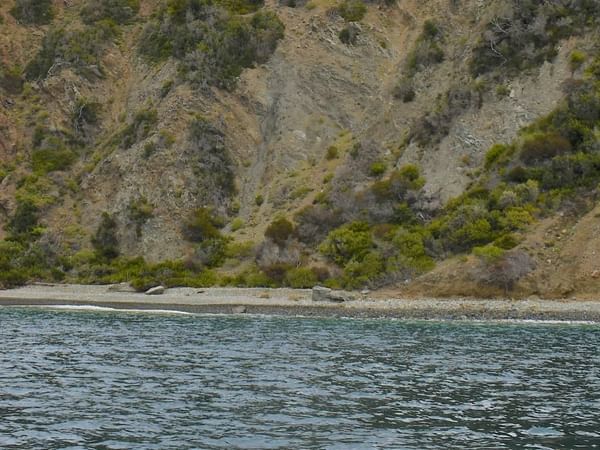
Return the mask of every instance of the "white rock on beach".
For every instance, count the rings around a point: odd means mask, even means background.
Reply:
[[[165,287],[163,286],[157,286],[149,289],[144,293],[147,295],[160,295],[164,293],[165,291]]]
[[[332,290],[328,288],[320,286],[314,286],[312,290],[312,301],[317,302],[324,302],[329,301],[329,297],[331,293]]]

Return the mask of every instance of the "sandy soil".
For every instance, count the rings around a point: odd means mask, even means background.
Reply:
[[[341,303],[319,302],[312,301],[311,290],[280,289],[210,288],[203,289],[185,288],[168,289],[163,295],[150,296],[142,293],[113,291],[110,286],[66,285],[37,284],[16,289],[0,291],[0,305],[44,305],[48,306],[69,305],[87,305],[123,309],[170,310],[197,313],[238,313],[347,317],[380,317],[426,319],[464,319],[487,320],[517,319],[528,320],[568,320],[600,322],[600,300],[542,300],[538,299],[518,300],[495,300],[461,298],[445,299],[424,298],[420,299],[375,299],[363,296],[354,300]]]

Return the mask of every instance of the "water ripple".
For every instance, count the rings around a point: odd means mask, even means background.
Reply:
[[[75,312],[2,307],[0,319],[0,449],[470,449],[592,449],[600,447],[600,327],[586,324],[461,323],[139,314],[92,310]]]

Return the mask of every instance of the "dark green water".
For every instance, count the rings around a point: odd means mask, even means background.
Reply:
[[[600,325],[557,324],[493,324],[458,322],[406,322],[398,321],[170,315],[106,312],[79,312],[21,308],[0,308],[0,448],[5,449],[514,449],[600,449]]]

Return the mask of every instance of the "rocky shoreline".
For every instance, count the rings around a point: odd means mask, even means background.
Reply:
[[[158,310],[197,313],[232,314],[258,314],[333,317],[465,320],[547,320],[600,322],[600,300],[552,300],[530,299],[522,300],[455,298],[442,299],[438,298],[405,299],[395,298],[373,298],[367,293],[348,293],[324,290],[251,288],[174,288],[155,295],[132,292],[123,285],[100,286],[36,284],[20,288],[0,291],[0,306],[91,306],[131,310]]]

